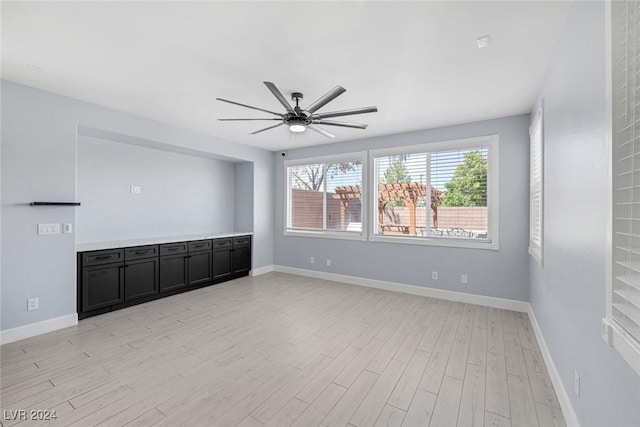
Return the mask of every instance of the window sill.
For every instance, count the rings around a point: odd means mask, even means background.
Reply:
[[[302,237],[325,238],[333,239],[352,240],[356,240],[365,241],[366,239],[363,232],[341,232],[323,231],[301,230],[285,230],[283,234],[286,237]]]
[[[605,317],[602,321],[602,337],[609,345],[618,351],[618,352],[637,374],[640,375],[640,347],[634,338],[630,337],[614,320]]]
[[[369,241],[376,242],[403,244],[424,245],[429,246],[450,247],[474,249],[492,250],[499,251],[499,245],[497,242],[485,241],[474,241],[463,239],[428,238],[421,237],[372,235]]]

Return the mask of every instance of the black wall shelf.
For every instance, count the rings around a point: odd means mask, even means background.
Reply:
[[[36,201],[30,203],[30,206],[79,206],[82,204],[79,202],[42,202]]]

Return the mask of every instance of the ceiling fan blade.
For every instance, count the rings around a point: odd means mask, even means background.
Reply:
[[[222,119],[217,119],[220,121],[246,121],[265,120],[283,120],[280,118],[224,118]]]
[[[364,124],[353,123],[345,122],[330,121],[320,120],[314,120],[313,123],[316,124],[327,125],[344,127],[353,128],[366,129],[368,125]]]
[[[311,117],[314,119],[320,119],[350,115],[361,114],[365,113],[378,112],[377,107],[373,106],[374,107],[365,107],[353,109],[330,112],[326,113],[316,114]]]
[[[263,82],[267,87],[283,106],[286,110],[287,112],[294,113],[293,109],[289,103],[283,95],[275,85],[274,83],[265,81],[266,82]]]
[[[332,138],[336,137],[335,136],[329,132],[319,127],[312,124],[310,124],[306,127],[327,137]]]
[[[229,103],[232,104],[237,105],[256,110],[269,113],[272,114],[282,117],[284,115],[283,114],[264,109],[244,104],[229,100],[221,98],[216,98],[216,100]]]
[[[281,123],[265,128],[262,129],[251,133],[250,134],[250,135],[254,135],[265,131],[268,130],[272,129],[279,126],[283,125],[285,123]]]
[[[307,108],[305,109],[309,114],[313,114],[316,111],[321,108],[328,103],[333,100],[346,91],[347,90],[338,85],[317,100]]]

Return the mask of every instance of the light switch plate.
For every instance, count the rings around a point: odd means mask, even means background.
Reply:
[[[41,235],[60,234],[60,224],[38,224],[38,234]]]

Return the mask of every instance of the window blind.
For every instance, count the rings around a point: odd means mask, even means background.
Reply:
[[[378,204],[377,226],[375,232],[380,235],[459,239],[489,239],[488,226],[488,147],[470,148],[399,154],[375,158]]]
[[[640,65],[638,44],[640,33],[638,2],[634,1],[612,2],[612,76],[613,168],[613,255],[612,302],[611,312],[613,318],[636,342],[640,342],[640,108],[638,97]]]
[[[540,263],[542,263],[543,215],[543,118],[542,105],[537,110],[529,130],[530,132],[530,218],[529,241],[529,253]]]

